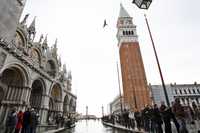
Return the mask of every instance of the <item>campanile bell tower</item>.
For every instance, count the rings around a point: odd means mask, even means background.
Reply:
[[[119,18],[118,16],[118,20],[117,25],[118,30],[117,35],[119,51],[120,60],[122,77],[123,90],[123,94],[125,106],[127,108],[135,110],[136,109],[140,110],[141,109],[146,105],[151,103],[148,86],[147,83],[146,76],[145,72],[142,58],[136,30],[136,25],[133,24],[132,18],[124,8],[121,3]]]

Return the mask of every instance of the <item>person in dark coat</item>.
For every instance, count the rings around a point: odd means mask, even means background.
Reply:
[[[135,113],[134,114],[134,116],[136,121],[137,127],[140,132],[142,124],[142,120],[141,111],[140,113],[137,109]]]
[[[125,109],[123,113],[124,124],[126,128],[129,128],[130,127],[129,118],[129,114],[128,110]]]
[[[153,119],[152,117],[153,125],[153,130],[154,128],[153,132],[154,131],[157,133],[163,133],[162,125],[163,123],[161,115],[158,106],[157,108],[157,104],[154,104],[153,113],[152,111],[152,115]]]
[[[28,109],[24,112],[23,117],[23,122],[22,133],[30,133],[30,124],[31,120],[30,122],[31,118],[31,115],[30,108],[26,108]]]
[[[172,108],[173,113],[174,113],[177,120],[180,126],[179,130],[180,132],[181,133],[188,133],[188,130],[186,126],[185,116],[186,118],[185,113],[183,106],[181,104],[179,99],[175,99],[175,102]]]
[[[150,109],[148,105],[147,105],[142,112],[143,123],[144,125],[144,130],[148,132],[150,131]]]
[[[36,133],[36,128],[38,124],[38,122],[39,116],[33,108],[31,110],[31,114],[30,119],[31,117],[30,126],[30,133]]]
[[[181,133],[180,132],[179,130],[180,126],[176,118],[174,112],[173,114],[172,108],[170,108],[172,121],[173,121],[176,127],[177,131],[177,133]],[[173,108],[174,102],[171,103],[171,104]]]
[[[12,108],[7,117],[6,122],[6,128],[5,133],[12,133],[16,130],[15,129],[17,122],[17,115],[16,108]]]
[[[172,133],[171,122],[171,117],[170,108],[169,107],[165,107],[167,106],[163,103],[165,102],[161,102],[160,110],[162,118],[163,118],[163,120],[165,127],[165,133]]]

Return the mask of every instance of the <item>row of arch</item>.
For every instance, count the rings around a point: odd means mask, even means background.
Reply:
[[[42,105],[46,102],[48,102],[48,111],[54,112],[54,113],[58,112],[61,113],[63,112],[64,114],[69,112],[70,111],[75,111],[74,109],[76,105],[76,102],[73,98],[69,99],[67,93],[63,99],[64,92],[63,94],[62,90],[61,85],[57,83],[53,83],[49,89],[46,88],[47,86],[44,80],[40,77],[36,78],[30,84],[31,77],[23,66],[15,64],[13,64],[1,70],[0,75],[0,106],[5,106],[1,103],[3,103],[3,101],[9,101],[10,103],[23,104],[20,106],[29,106],[38,110],[39,110],[45,107]],[[49,101],[44,101],[46,100],[45,96],[49,98]],[[0,118],[4,118],[1,116],[0,114]]]
[[[190,94],[200,94],[200,89],[198,88],[195,89],[195,88],[190,89],[192,88],[189,88],[185,89],[175,89],[174,92],[177,96],[179,94],[183,95],[181,94],[187,94],[185,95]]]
[[[134,31],[132,30],[130,31],[123,31],[123,35],[134,35]]]

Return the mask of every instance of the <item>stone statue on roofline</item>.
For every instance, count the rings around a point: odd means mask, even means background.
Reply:
[[[41,35],[38,43],[41,43],[44,37],[42,33]]]
[[[57,57],[57,38],[55,41],[55,45],[54,43],[52,50],[52,53],[54,57]]]
[[[23,25],[25,25],[30,14],[26,14],[24,18],[20,24]]]

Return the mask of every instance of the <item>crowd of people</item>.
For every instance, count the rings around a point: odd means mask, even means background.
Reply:
[[[166,106],[164,102],[161,102],[161,106],[159,107],[155,104],[152,106],[147,105],[145,108],[140,111],[136,110],[133,112],[126,110],[126,109],[121,112],[123,113],[117,114],[113,114],[106,116],[103,117],[102,120],[110,123],[115,124],[117,123],[128,128],[136,129],[136,126],[139,131],[143,130],[147,132],[158,133],[164,133],[162,132],[168,133],[173,133],[172,126],[173,128],[172,123],[173,124],[177,133],[189,133],[189,131],[188,127],[195,128],[197,128],[195,122],[195,121],[200,120],[200,111],[199,107],[195,104],[195,102],[192,103],[192,106],[185,106],[181,105],[180,101],[181,100],[177,99],[172,104],[170,107]]]
[[[6,123],[5,128],[6,126],[5,133],[36,133],[36,129],[38,124],[39,124],[39,115],[36,111],[36,110],[32,108],[33,109],[27,108],[28,109],[24,112],[20,110],[18,113],[16,109],[17,108],[12,108],[8,114],[7,116]]]

